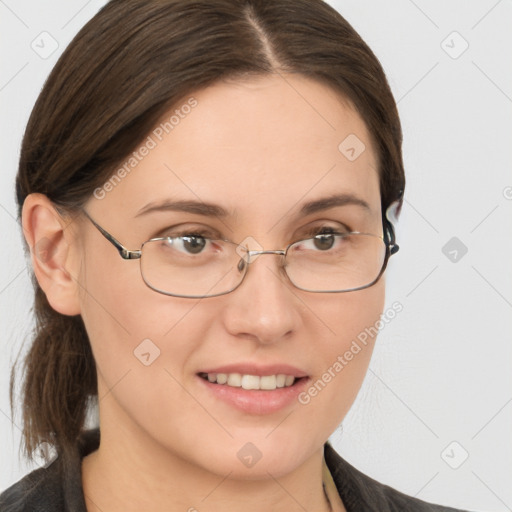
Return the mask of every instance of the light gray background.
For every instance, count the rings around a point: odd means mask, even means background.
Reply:
[[[455,1],[437,0],[330,0],[370,45],[383,65],[399,107],[404,133],[404,155],[407,179],[406,198],[398,229],[399,253],[391,259],[387,277],[387,307],[398,300],[405,309],[381,331],[367,378],[352,410],[332,438],[334,445],[350,463],[374,478],[421,499],[474,510],[498,512],[512,510],[512,258],[512,174],[511,170],[512,86],[512,2],[508,0]],[[1,441],[0,492],[32,468],[18,460],[20,416],[12,420],[8,403],[8,376],[11,363],[30,333],[32,293],[16,217],[14,182],[21,138],[29,113],[48,73],[67,44],[88,19],[105,3],[101,0],[16,1],[0,0],[1,67],[0,84],[1,119],[0,230],[2,237],[0,288],[0,429]],[[45,31],[58,42],[58,50],[44,59],[30,47],[34,40],[41,52],[50,52],[52,41]],[[462,256],[461,243],[468,248]]]

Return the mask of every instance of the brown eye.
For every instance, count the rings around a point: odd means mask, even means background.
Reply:
[[[206,239],[201,236],[187,236],[182,238],[182,242],[184,249],[188,252],[192,254],[198,254],[203,250],[206,245]]]
[[[313,240],[314,240],[314,244],[317,249],[322,250],[328,250],[332,248],[335,242],[335,235],[327,233],[323,234],[320,234],[315,236]]]

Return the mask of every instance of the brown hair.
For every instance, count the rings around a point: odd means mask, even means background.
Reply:
[[[353,104],[367,125],[378,155],[382,213],[396,199],[402,200],[405,181],[401,151],[402,133],[396,105],[383,70],[375,55],[346,20],[322,0],[111,0],[87,23],[68,46],[48,78],[31,114],[23,140],[16,189],[19,214],[27,194],[41,192],[65,212],[75,213],[108,178],[116,167],[133,151],[165,113],[182,98],[223,78],[235,78],[284,72],[299,73],[327,84]],[[64,316],[51,308],[44,293],[34,277],[36,334],[24,362],[23,409],[25,453],[30,456],[40,442],[49,442],[63,454],[72,450],[83,427],[89,398],[97,394],[96,369],[87,334],[80,316]],[[11,407],[15,377],[11,373]]]

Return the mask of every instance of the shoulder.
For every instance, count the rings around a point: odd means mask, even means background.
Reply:
[[[63,501],[58,464],[55,461],[47,467],[37,469],[33,471],[4,491],[0,496],[0,511],[5,512],[57,512],[63,509]]]
[[[0,494],[0,512],[87,512],[82,488],[81,475],[81,462],[84,457],[98,448],[100,437],[99,429],[92,430],[83,431],[77,440],[75,452],[59,456],[45,466],[33,471]]]
[[[334,449],[328,441],[324,446],[325,459],[340,496],[349,512],[360,510],[382,512],[468,512],[461,509],[457,509],[435,504],[429,503],[407,495],[387,485],[381,483],[362,473],[342,458]]]

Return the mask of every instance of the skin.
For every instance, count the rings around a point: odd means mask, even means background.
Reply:
[[[98,369],[101,447],[83,460],[83,482],[88,511],[189,510],[209,511],[330,510],[322,489],[323,444],[341,422],[356,398],[370,362],[374,339],[306,406],[295,401],[283,410],[267,415],[248,415],[216,399],[198,383],[196,373],[206,367],[242,361],[292,364],[303,370],[315,381],[347,350],[360,332],[377,321],[384,308],[385,286],[383,277],[370,288],[350,293],[310,293],[296,289],[279,269],[279,257],[264,254],[253,261],[243,284],[231,294],[201,300],[166,296],[149,289],[142,280],[138,260],[123,261],[115,249],[87,219],[70,221],[59,215],[45,196],[32,193],[23,204],[23,226],[30,246],[45,237],[54,248],[45,259],[33,254],[34,271],[53,308],[64,314],[82,314]],[[362,118],[329,87],[299,75],[273,75],[242,81],[225,81],[192,94],[199,104],[103,199],[91,198],[86,205],[87,213],[128,248],[134,249],[166,227],[210,227],[237,243],[250,236],[264,249],[282,249],[312,225],[347,223],[352,229],[382,235],[376,153]],[[223,206],[230,215],[224,219],[171,211],[135,216],[147,202],[168,199],[199,200]],[[350,192],[370,203],[369,213],[354,204],[329,209],[304,217],[297,216],[302,203],[330,195],[334,192]],[[132,351],[147,337],[160,349],[160,356],[149,366],[142,365]],[[349,161],[337,147],[350,134],[356,134],[367,148],[355,161]],[[250,440],[263,456],[251,469],[237,459],[238,450]]]

